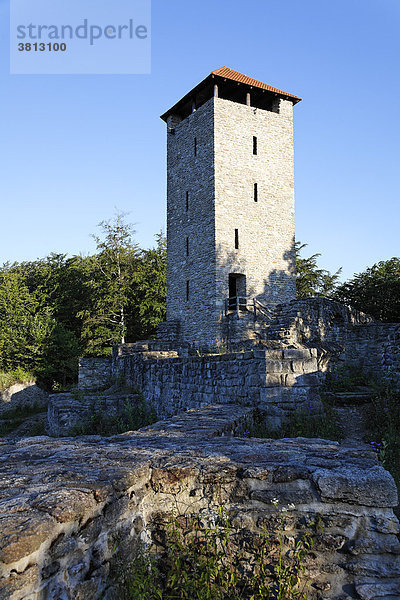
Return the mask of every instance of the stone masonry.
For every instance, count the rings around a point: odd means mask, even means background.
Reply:
[[[250,94],[250,87],[237,83],[235,90],[223,94],[225,84],[218,76],[215,81],[221,89],[188,115],[178,115],[176,106],[163,116],[167,122],[167,321],[175,331],[178,323],[180,341],[212,348],[224,341],[224,301],[231,295],[254,298],[270,306],[289,301],[295,297],[293,136],[293,103],[299,100],[282,92],[270,94],[271,102],[267,105],[265,100],[245,103],[246,93]]]
[[[322,528],[314,533],[314,546],[306,561],[302,581],[306,584],[307,600],[394,600],[400,597],[400,545],[397,535],[399,526],[392,509],[397,503],[397,492],[392,477],[378,464],[375,453],[368,449],[348,447],[324,440],[288,439],[274,441],[231,437],[230,432],[249,414],[250,408],[227,405],[208,407],[158,423],[140,431],[108,438],[93,437],[57,439],[42,437],[0,441],[0,600],[116,600],[109,572],[117,548],[126,568],[139,541],[160,549],[156,542],[159,525],[174,510],[175,514],[216,516],[222,505],[231,517],[233,538],[238,545],[245,544],[250,558],[262,530],[274,536],[281,519],[271,500],[277,498],[280,508],[295,505],[285,513],[284,550],[288,552],[306,525],[319,518]]]
[[[160,416],[169,416],[183,410],[202,407],[211,404],[241,403],[259,408],[272,427],[278,427],[294,410],[302,408],[314,413],[320,412],[322,407],[318,391],[319,379],[317,357],[317,352],[313,349],[294,349],[258,350],[211,355],[182,357],[177,354],[150,351],[146,352],[138,352],[131,348],[122,346],[114,359],[113,370],[114,374],[142,392],[145,398],[155,409]]]
[[[79,362],[79,366],[78,387],[82,389],[89,389],[102,388],[109,382],[112,375],[111,370],[111,360],[107,358],[81,358]]]

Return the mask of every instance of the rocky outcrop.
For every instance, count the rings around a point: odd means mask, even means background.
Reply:
[[[272,531],[280,517],[271,501],[276,497],[280,507],[295,504],[285,514],[285,543],[290,545],[304,525],[319,517],[323,528],[315,534],[314,547],[307,559],[305,577],[309,579],[307,598],[344,600],[352,598],[390,600],[399,597],[400,559],[398,523],[391,510],[397,503],[397,492],[392,478],[377,462],[375,453],[366,449],[341,446],[337,443],[316,439],[261,440],[231,437],[239,422],[251,416],[251,409],[230,405],[222,405],[193,410],[136,432],[108,438],[92,437],[56,440],[44,437],[0,442],[0,600],[63,600],[69,598],[93,600],[112,597],[109,570],[117,546],[128,564],[130,553],[139,539],[148,545],[154,542],[155,527],[161,516],[173,510],[189,515],[217,513],[221,504],[230,513],[236,538],[245,542],[250,551],[258,533],[266,528]]]
[[[38,408],[46,408],[48,401],[48,394],[37,386],[34,381],[23,383],[16,383],[8,388],[0,392],[0,418],[3,413],[12,410],[17,409],[37,407]]]

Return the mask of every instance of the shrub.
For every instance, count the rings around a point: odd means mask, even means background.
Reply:
[[[105,411],[101,401],[93,402],[90,417],[81,424],[73,429],[72,434],[77,436],[86,435],[96,435],[109,436],[136,430],[156,422],[158,418],[154,408],[147,404],[143,396],[139,395],[135,405],[126,400],[120,413],[110,415]]]
[[[323,402],[324,408],[324,414],[317,414],[313,412],[310,406],[306,406],[293,412],[287,421],[282,424],[280,428],[276,429],[272,429],[265,416],[261,411],[256,410],[251,420],[236,428],[234,436],[245,437],[270,438],[275,439],[298,437],[319,438],[331,440],[341,440],[343,437],[343,431],[336,413],[333,407],[326,402]]]
[[[0,371],[0,392],[10,387],[16,383],[26,383],[35,380],[34,376],[30,373],[19,367],[15,369],[7,372]]]
[[[286,511],[295,509],[294,505],[278,509],[278,501],[274,499],[273,504],[278,513],[277,531],[253,535],[251,543],[244,537],[238,539],[227,514],[221,509],[217,518],[207,517],[172,516],[162,530],[163,552],[157,557],[142,550],[138,552],[136,558],[126,567],[121,558],[113,575],[115,579],[119,600],[228,600],[306,600],[308,583],[304,567],[305,559],[314,546],[313,535],[320,527],[318,520],[298,536],[290,553],[285,546]]]

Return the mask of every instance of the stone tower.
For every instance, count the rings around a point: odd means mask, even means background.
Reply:
[[[213,72],[187,94],[161,117],[167,124],[167,321],[164,327],[164,337],[175,335],[179,340],[211,347],[215,347],[226,335],[225,322],[231,312],[244,315],[246,306],[251,310],[254,299],[269,307],[295,299],[294,217],[293,106],[299,98],[224,67]],[[226,299],[240,297],[240,313],[237,309],[237,301]]]

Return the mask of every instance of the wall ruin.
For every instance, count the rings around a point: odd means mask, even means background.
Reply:
[[[216,514],[222,504],[231,516],[234,536],[249,543],[266,527],[272,532],[276,526],[276,509],[270,500],[277,498],[281,508],[293,503],[295,507],[286,513],[285,538],[288,548],[307,522],[319,515],[323,528],[315,537],[314,547],[306,562],[307,600],[374,600],[393,600],[400,596],[400,546],[397,534],[400,527],[392,509],[397,505],[397,492],[392,477],[378,464],[375,453],[366,448],[345,447],[333,442],[300,438],[274,441],[231,437],[230,433],[249,413],[249,408],[226,405],[202,408],[156,424],[137,432],[106,438],[92,436],[76,439],[26,438],[20,441],[2,440],[0,458],[0,600],[95,600],[113,598],[109,570],[117,547],[128,562],[137,541],[153,544],[155,521],[173,509],[191,515]]]

